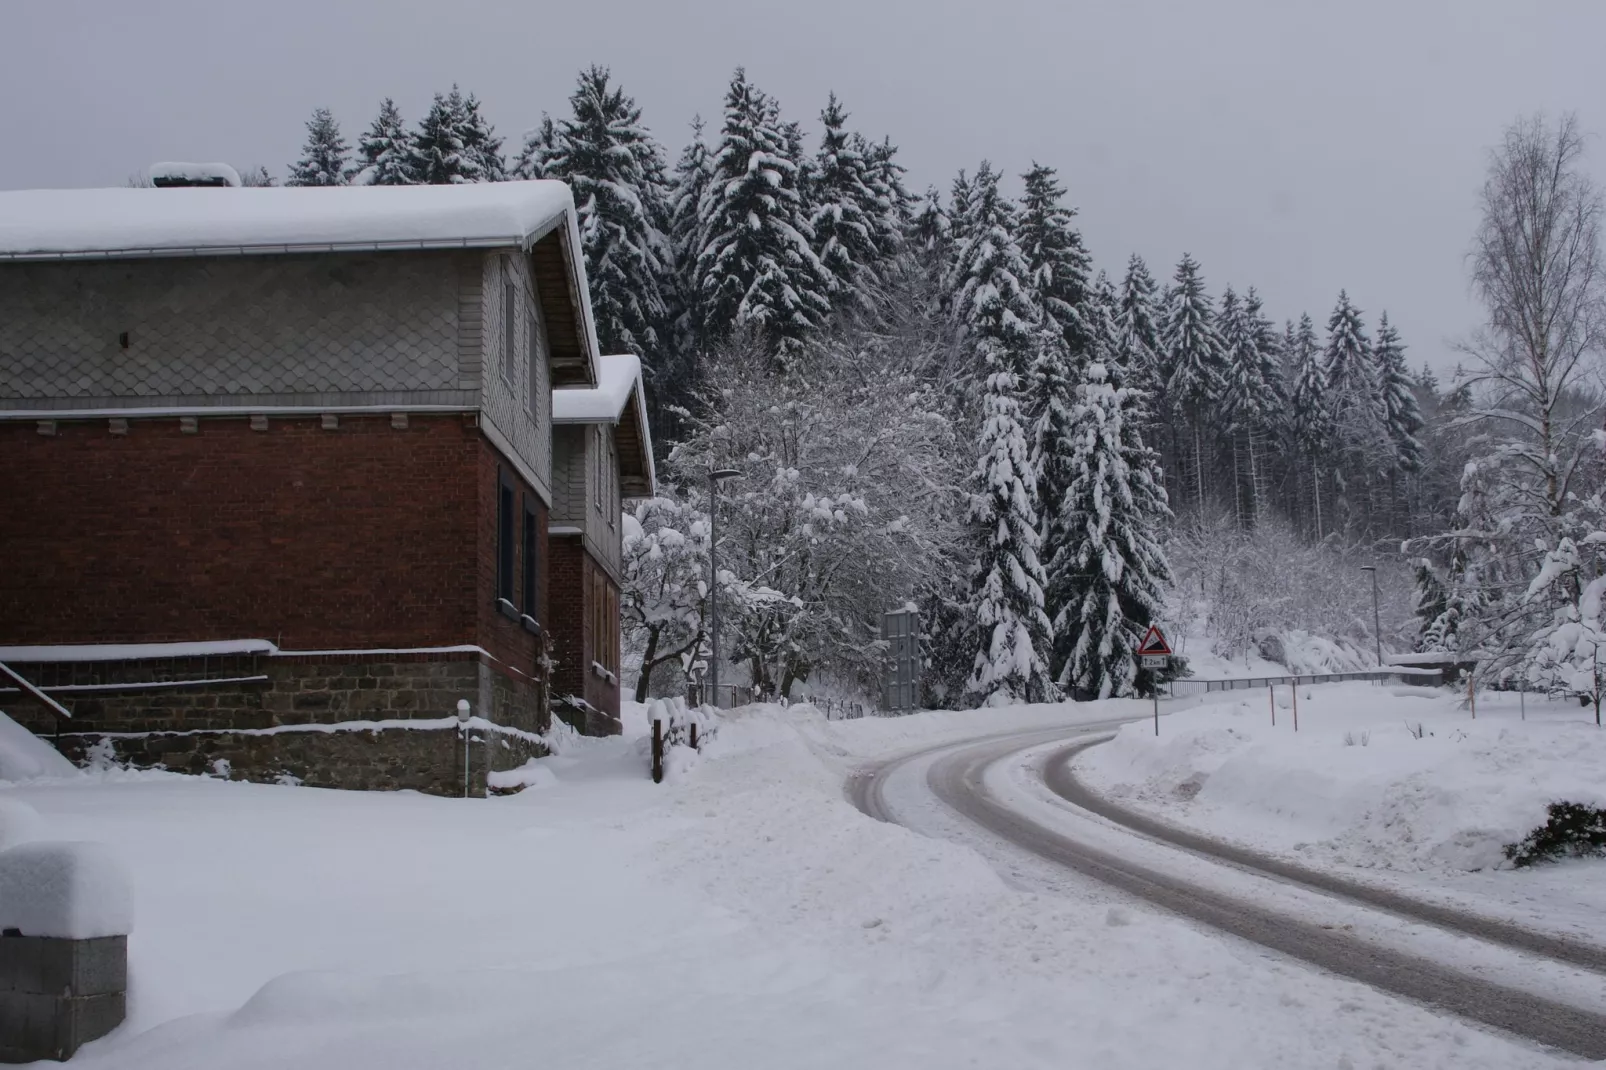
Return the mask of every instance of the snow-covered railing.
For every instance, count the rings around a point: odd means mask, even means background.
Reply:
[[[648,706],[648,717],[652,726],[652,776],[655,783],[661,783],[664,775],[664,758],[669,748],[675,746],[685,746],[698,750],[718,733],[718,721],[710,708],[690,706],[682,698],[654,699]]]
[[[827,720],[861,719],[867,715],[866,707],[861,703],[855,701],[821,698],[807,700],[824,714]]]
[[[1213,679],[1183,678],[1171,681],[1168,685],[1173,698],[1222,691],[1260,689],[1270,686],[1301,686],[1311,684],[1351,682],[1391,682],[1435,687],[1443,682],[1442,670],[1398,666],[1388,669],[1331,673],[1295,674]]]

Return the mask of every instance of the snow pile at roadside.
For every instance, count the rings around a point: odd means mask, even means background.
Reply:
[[[1472,871],[1505,865],[1502,848],[1546,820],[1546,805],[1559,799],[1606,806],[1606,736],[1574,706],[1529,699],[1529,719],[1520,721],[1515,697],[1481,701],[1476,721],[1448,694],[1416,689],[1347,684],[1300,688],[1300,731],[1294,733],[1289,689],[1279,689],[1276,727],[1264,690],[1235,702],[1205,706],[1165,720],[1159,740],[1147,726],[1128,726],[1110,743],[1086,751],[1076,766],[1091,786],[1176,822],[1203,828],[1221,837],[1352,866],[1413,871]]]
[[[41,777],[67,777],[76,775],[78,770],[49,743],[0,712],[0,781],[21,781]]]

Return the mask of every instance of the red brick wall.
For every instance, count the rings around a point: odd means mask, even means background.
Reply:
[[[550,617],[557,667],[554,673],[554,696],[578,695],[595,707],[617,718],[620,711],[621,692],[617,677],[611,684],[591,669],[598,649],[593,630],[592,597],[594,575],[602,570],[584,549],[582,536],[553,536],[550,569],[552,589]],[[609,587],[616,586],[608,579]]]
[[[477,642],[509,669],[519,674],[536,675],[541,640],[525,630],[521,622],[506,617],[497,609],[498,559],[497,549],[498,501],[501,471],[507,470],[515,489],[515,551],[514,604],[523,612],[522,598],[524,565],[522,539],[523,510],[526,500],[536,504],[538,515],[538,561],[548,562],[548,508],[488,441],[481,438],[478,452],[476,485],[479,493],[475,597]],[[545,568],[538,584],[537,595],[541,610],[533,615],[545,626],[549,616],[546,607],[551,580],[549,568]]]
[[[61,423],[55,436],[39,435],[34,423],[0,422],[0,645],[266,638],[287,649],[414,647],[478,643],[514,671],[533,672],[538,650],[537,638],[495,613],[496,453],[468,416],[411,416],[406,429],[395,429],[388,416],[340,418],[338,428],[325,430],[317,418],[272,419],[267,431],[252,431],[244,418],[201,418],[198,433],[184,434],[177,418],[130,419],[126,435],[111,435],[106,420]]]
[[[549,618],[556,665],[553,678],[554,697],[577,695],[584,698],[591,657],[588,621],[588,562],[579,534],[550,537],[549,577],[550,595]]]

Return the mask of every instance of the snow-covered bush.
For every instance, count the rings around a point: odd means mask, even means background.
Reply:
[[[1606,809],[1569,802],[1557,802],[1549,805],[1547,822],[1531,831],[1522,841],[1504,846],[1505,856],[1517,867],[1527,867],[1539,862],[1556,861],[1564,857],[1606,856]]]
[[[953,436],[936,387],[917,375],[897,372],[840,338],[814,351],[779,375],[760,351],[734,345],[711,358],[710,388],[686,420],[687,436],[671,453],[669,472],[687,486],[704,485],[709,469],[731,467],[743,475],[721,484],[719,505],[722,653],[745,667],[764,695],[788,696],[793,685],[822,671],[872,687],[881,670],[882,648],[878,635],[881,613],[918,598],[954,571],[962,509],[946,450]]]
[[[708,522],[696,491],[678,497],[674,488],[664,487],[661,496],[641,500],[623,517],[621,622],[628,658],[639,666],[635,686],[635,701],[644,703],[656,687],[664,695],[679,687],[688,669],[703,657],[706,629],[708,582]]]
[[[1236,659],[1255,653],[1270,657],[1276,653],[1275,638],[1297,630],[1369,651],[1373,644],[1372,580],[1361,565],[1377,566],[1378,608],[1384,650],[1409,648],[1414,631],[1411,572],[1406,560],[1360,547],[1345,547],[1334,540],[1313,544],[1302,541],[1287,525],[1269,519],[1251,530],[1240,529],[1229,517],[1219,515],[1176,533],[1169,548],[1180,604],[1176,613],[1187,632],[1186,622],[1204,615],[1215,654]]]

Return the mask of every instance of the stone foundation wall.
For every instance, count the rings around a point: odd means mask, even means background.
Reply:
[[[461,654],[312,657],[241,656],[108,662],[19,664],[12,667],[74,713],[68,722],[14,689],[0,689],[0,710],[56,745],[70,759],[83,764],[104,740],[118,763],[268,783],[289,780],[320,787],[384,790],[408,789],[443,795],[463,794],[464,743],[455,715],[457,700],[467,698],[477,719],[468,745],[471,794],[484,795],[486,772],[512,768],[547,752],[538,737],[549,725],[545,688],[537,681],[505,674],[477,652]]]

